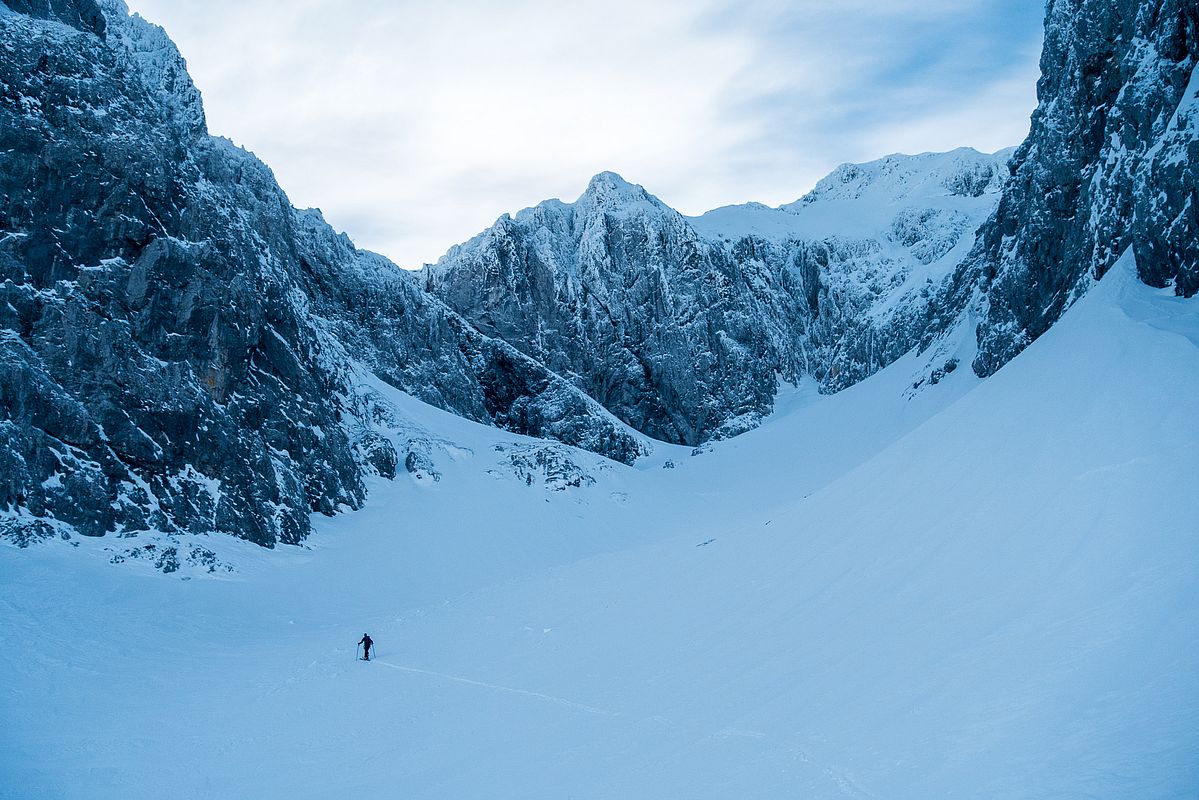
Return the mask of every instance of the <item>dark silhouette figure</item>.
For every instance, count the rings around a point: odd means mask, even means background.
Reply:
[[[359,645],[362,645],[364,649],[364,661],[370,661],[370,650],[373,644],[373,641],[369,635],[364,633],[361,641],[360,639]]]

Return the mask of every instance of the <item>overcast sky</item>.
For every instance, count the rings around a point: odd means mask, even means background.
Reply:
[[[839,163],[963,146],[993,151],[1022,141],[1034,103],[1044,2],[1037,0],[546,0],[403,2],[390,0],[128,0],[132,10],[165,27],[182,52],[204,97],[210,131],[252,150],[272,168],[295,205],[321,207],[329,221],[359,243],[412,268],[489,226],[498,216],[554,196],[573,201],[596,171],[615,170],[687,214],[751,199],[773,205],[793,201]]]

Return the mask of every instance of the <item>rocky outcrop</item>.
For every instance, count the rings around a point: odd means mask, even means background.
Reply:
[[[978,283],[985,295],[985,318],[979,328],[979,352],[973,366],[979,375],[991,374],[1049,328],[1070,304],[1129,247],[1134,251],[1141,279],[1154,286],[1172,285],[1180,295],[1191,296],[1199,289],[1199,76],[1199,7],[1191,0],[1054,0],[1048,6],[1039,98],[1029,137],[1013,156],[1013,174],[996,214],[981,233],[980,250],[968,260],[957,283],[966,294]]]
[[[453,251],[441,264],[425,273],[426,287],[486,333],[502,339],[563,375],[635,428],[662,440],[688,442],[705,437],[729,418],[768,405],[774,392],[773,359],[766,357],[771,343],[744,318],[746,283],[737,264],[699,238],[681,216],[638,188],[609,173],[597,176],[577,204],[551,202],[501,220],[490,231]]]
[[[368,370],[442,408],[522,433],[551,437],[629,462],[643,447],[599,406],[559,377],[506,344],[483,336],[383,258],[358,251],[314,212],[295,212],[268,169],[250,154],[207,134],[200,99],[176,50],[162,30],[128,14],[120,0],[36,0],[0,6],[0,185],[0,506],[7,531],[55,523],[92,535],[140,530],[226,532],[266,545],[300,542],[308,532],[309,514],[361,506],[366,472],[393,473],[399,456],[375,428],[371,403],[356,392],[357,371]]]
[[[779,381],[814,375],[829,392],[853,384],[910,349],[929,327],[931,287],[951,273],[973,244],[973,231],[995,207],[1008,153],[991,156],[961,149],[952,153],[892,157],[868,164],[842,166],[797,203],[774,210],[757,204],[719,209],[699,218],[685,218],[642,189],[609,172],[597,175],[574,204],[550,201],[501,219],[489,230],[456,248],[424,271],[425,287],[484,332],[505,341],[564,376],[634,428],[659,439],[692,445],[752,429],[771,409]]]

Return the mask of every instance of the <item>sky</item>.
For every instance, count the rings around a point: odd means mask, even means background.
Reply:
[[[163,26],[178,45],[204,98],[209,130],[253,151],[271,167],[295,206],[320,208],[333,226],[405,267],[417,267],[488,227],[500,216],[552,197],[573,201],[596,172],[612,169],[687,215],[750,200],[776,205],[796,200],[839,163],[968,146],[989,152],[1021,142],[1034,106],[1044,0],[572,0],[401,2],[394,0],[129,0],[130,9]]]

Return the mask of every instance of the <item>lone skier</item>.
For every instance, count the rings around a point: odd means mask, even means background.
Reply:
[[[363,660],[368,661],[370,660],[370,650],[373,644],[373,641],[369,635],[365,633],[358,644],[363,646],[364,657]]]

